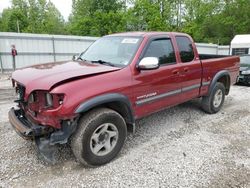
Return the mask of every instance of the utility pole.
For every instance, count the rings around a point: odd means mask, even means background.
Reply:
[[[125,5],[125,12],[127,15],[127,0],[124,1]],[[128,29],[128,23],[126,18],[126,32]]]
[[[160,3],[160,10],[161,18],[163,18],[163,9],[164,11],[163,1],[162,0],[158,3]]]
[[[177,3],[176,8],[177,6],[177,29],[179,32],[180,29],[181,23],[182,19],[181,21],[182,17],[182,11],[181,7],[182,3],[181,0],[179,0],[175,3]]]
[[[17,32],[20,33],[20,29],[19,24],[18,18],[16,23],[17,25]]]
[[[0,53],[0,61],[1,69],[1,73],[3,73],[3,67],[1,55]]]

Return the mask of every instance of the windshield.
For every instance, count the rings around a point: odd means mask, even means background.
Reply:
[[[101,38],[92,44],[84,53],[80,55],[79,59],[110,65],[116,66],[119,67],[123,67],[129,64],[133,57],[140,43],[141,39],[140,37],[129,37],[111,36],[107,36],[109,37],[105,37]]]
[[[240,63],[241,65],[245,65],[249,66],[250,64],[250,56],[241,56],[240,59]]]

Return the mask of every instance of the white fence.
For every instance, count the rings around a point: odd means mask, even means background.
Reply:
[[[16,67],[19,68],[31,65],[42,63],[72,59],[72,56],[81,52],[82,52],[91,44],[98,38],[94,37],[90,37],[70,36],[54,35],[26,34],[10,33],[0,32],[0,55],[2,63],[2,69],[7,70],[12,69],[12,64],[11,45],[15,45],[17,50],[16,63]]]
[[[1,70],[12,70],[12,64],[11,45],[15,45],[17,50],[18,55],[16,57],[16,67],[20,68],[31,65],[42,63],[72,59],[73,55],[83,52],[86,48],[96,40],[97,40],[97,37],[84,37],[78,36],[56,35],[34,34],[12,33],[0,32],[0,58]],[[229,46],[220,46],[212,44],[197,43],[198,52],[202,54],[210,54],[229,55]]]
[[[225,55],[229,55],[230,50],[230,46],[221,46],[214,44],[198,43],[196,43],[196,44],[198,51],[199,54],[210,54]]]

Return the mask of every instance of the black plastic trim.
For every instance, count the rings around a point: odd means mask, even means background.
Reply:
[[[152,102],[157,101],[155,100],[159,100],[163,98],[168,97],[182,93],[190,91],[201,87],[201,84],[197,84],[190,86],[182,88],[183,89],[179,89],[171,91],[155,96],[144,99],[143,99],[136,101],[136,105],[139,106]]]
[[[202,82],[202,86],[208,86],[210,83],[210,81],[206,82]]]
[[[213,78],[209,87],[208,96],[210,95],[217,81],[224,76],[228,76],[229,78],[230,79],[230,75],[229,71],[225,70],[221,70],[223,71],[219,71],[218,74],[217,72]],[[226,88],[227,92],[225,93],[228,94],[230,89],[230,80],[229,81],[229,88]]]
[[[160,99],[167,97],[173,96],[174,95],[179,94],[181,93],[181,89],[177,89],[179,90],[176,90],[164,93],[159,95],[144,99],[136,101],[136,105],[139,106],[143,105],[147,103],[153,102]]]
[[[71,135],[75,130],[77,126],[77,124],[78,118],[76,118],[73,122],[69,121],[66,120],[62,121],[62,125],[60,130],[57,131],[52,133],[50,136],[50,145],[60,144],[64,144],[68,142],[68,140]]]
[[[201,84],[196,84],[194,85],[182,88],[182,92],[186,92],[191,90],[196,89],[201,87]]]
[[[127,107],[128,111],[128,117],[130,122],[126,122],[132,124],[135,122],[135,118],[134,118],[132,106],[129,100],[125,95],[117,93],[108,93],[110,94],[105,94],[95,97],[80,104],[78,108],[75,111],[75,113],[83,113],[97,106],[113,102],[122,102]]]

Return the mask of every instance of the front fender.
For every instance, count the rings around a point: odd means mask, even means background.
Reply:
[[[122,105],[123,105],[124,109],[123,110],[119,108],[122,112],[121,114],[125,119],[126,123],[133,124],[134,124],[135,121],[132,106],[129,100],[125,95],[118,93],[111,93],[107,94],[104,94],[90,99],[82,103],[76,108],[75,113],[83,113],[88,111],[98,106],[111,104],[112,103],[118,103]],[[120,111],[118,110],[117,110],[118,112]]]

